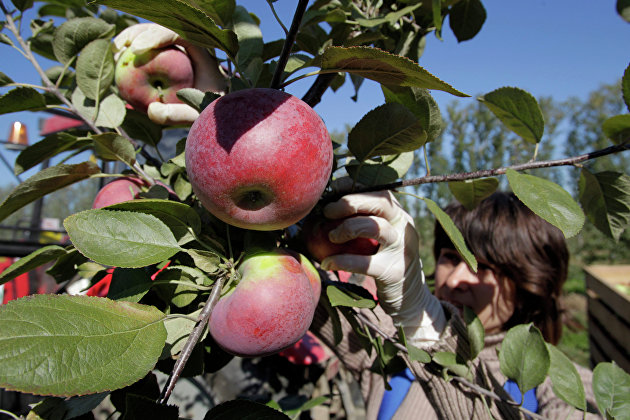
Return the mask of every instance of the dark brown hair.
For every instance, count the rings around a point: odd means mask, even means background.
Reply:
[[[514,313],[502,328],[506,330],[515,325],[532,322],[542,333],[545,340],[556,345],[562,333],[560,298],[562,287],[567,277],[569,255],[564,236],[560,230],[536,215],[519,200],[513,193],[497,192],[484,200],[473,210],[467,210],[459,203],[451,203],[445,209],[463,235],[467,245],[476,258],[487,261],[498,269],[497,275],[513,282],[516,289]],[[455,248],[439,223],[435,224],[434,255],[437,261],[441,248]]]

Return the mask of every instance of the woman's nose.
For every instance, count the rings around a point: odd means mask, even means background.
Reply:
[[[471,271],[468,265],[464,261],[460,261],[457,265],[455,265],[449,274],[447,278],[445,283],[448,288],[452,290],[459,289],[467,289],[471,285],[478,283],[478,279],[475,273]]]

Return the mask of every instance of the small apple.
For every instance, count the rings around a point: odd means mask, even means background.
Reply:
[[[97,194],[91,208],[96,209],[119,203],[136,199],[138,195],[142,190],[144,183],[143,181],[136,178],[128,177],[122,177],[114,180],[106,184]]]
[[[193,189],[203,206],[211,213],[224,222],[245,229],[268,231],[286,228],[306,216],[318,201],[326,186],[331,173],[333,159],[332,142],[325,126],[321,119],[309,105],[294,96],[275,89],[253,88],[234,92],[217,99],[204,109],[192,126],[187,139],[185,156],[187,173]]]
[[[270,251],[256,253],[245,257],[238,267],[240,280],[234,289],[220,299],[212,311],[209,322],[209,331],[215,340],[224,350],[237,356],[250,357],[269,355],[282,350],[294,344],[305,334],[312,322],[316,305],[311,284],[299,261],[292,252],[279,248]]]
[[[130,49],[126,49],[119,58],[115,67],[115,82],[119,90],[120,96],[136,109],[145,112],[151,102],[175,103],[182,103],[175,94],[180,89],[193,87],[194,75],[192,64],[186,52],[174,46],[150,50],[136,56]]]
[[[334,243],[330,241],[328,234],[332,230],[341,224],[346,219],[314,219],[310,218],[305,223],[303,229],[303,234],[308,252],[316,261],[320,262],[327,257],[333,255],[345,254],[366,255],[372,255],[376,253],[379,247],[379,243],[375,239],[369,238],[356,238],[343,243]]]

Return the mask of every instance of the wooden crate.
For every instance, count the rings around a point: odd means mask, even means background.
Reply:
[[[630,265],[592,265],[584,268],[586,276],[586,286],[588,298],[588,321],[591,362],[593,366],[600,362],[614,361],[625,370],[630,373],[630,295],[627,288],[630,284]]]

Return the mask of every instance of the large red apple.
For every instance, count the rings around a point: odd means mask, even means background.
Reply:
[[[311,284],[299,261],[292,252],[278,248],[271,251],[258,253],[245,257],[238,268],[240,280],[234,289],[220,299],[212,312],[209,322],[209,331],[215,340],[224,350],[235,355],[246,357],[262,356],[275,353],[296,343],[306,332],[311,324],[316,305]]]
[[[136,109],[145,112],[151,102],[176,103],[182,103],[175,94],[180,89],[193,87],[194,75],[192,64],[187,54],[175,46],[165,47],[165,48],[149,50],[139,55],[135,55],[130,49],[126,49],[118,59],[115,69],[115,82],[119,90],[120,96]]]
[[[308,252],[314,260],[320,262],[327,257],[333,255],[345,254],[368,255],[372,255],[376,253],[379,247],[379,242],[371,238],[356,238],[346,242],[340,243],[333,243],[329,238],[329,232],[341,224],[345,219],[310,219],[305,222],[303,229],[303,235]]]
[[[216,100],[206,107],[192,126],[186,142],[186,168],[193,190],[205,208],[224,222],[242,228],[256,230],[274,230],[288,227],[306,216],[318,201],[327,184],[331,172],[333,155],[331,139],[323,122],[310,106],[294,96],[275,89],[256,88],[233,92]]]

